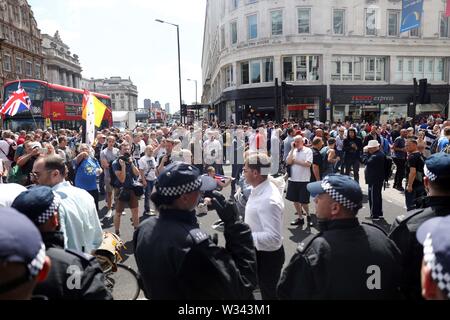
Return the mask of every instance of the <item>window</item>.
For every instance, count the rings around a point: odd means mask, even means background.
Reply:
[[[366,9],[366,35],[373,36],[377,35],[376,34],[376,10],[373,8],[370,8]]]
[[[414,28],[416,29],[411,29],[410,32],[410,37],[419,37],[420,35],[420,28]]]
[[[334,56],[332,60],[332,72],[331,79],[337,81],[358,81],[362,80],[371,81],[385,81],[385,71],[387,58],[383,57],[370,57],[348,56]]]
[[[252,83],[252,84],[264,82],[273,82],[273,58],[265,58],[263,59],[258,59],[247,61],[241,63],[241,84],[248,84]]]
[[[315,81],[319,80],[319,56],[310,56],[283,57],[283,69],[284,81]],[[295,70],[295,79],[292,70]]]
[[[440,37],[447,38],[449,37],[449,17],[446,17],[445,13],[440,12]]]
[[[388,11],[388,36],[398,36],[399,34],[399,17],[400,13],[397,11]]]
[[[223,25],[220,30],[221,44],[221,50],[225,49],[225,28]]]
[[[241,65],[241,84],[249,84],[249,63],[247,62],[243,62]]]
[[[256,39],[258,35],[257,30],[257,15],[255,14],[247,17],[248,36],[248,39]]]
[[[230,0],[231,2],[231,10],[234,10],[238,8],[239,4],[239,0]]]
[[[444,59],[439,57],[440,58],[430,57],[399,57],[397,60],[397,64],[396,73],[395,77],[397,81],[401,81],[410,82],[414,78],[420,79],[425,78],[431,81],[444,81]]]
[[[333,33],[337,35],[343,35],[345,31],[344,27],[345,15],[345,10],[339,9],[334,9],[333,12]]]
[[[16,73],[18,74],[22,74],[22,59],[21,59],[17,57],[16,58]]]
[[[32,77],[32,63],[29,61],[27,61],[25,67],[25,74],[30,77]]]
[[[3,67],[4,71],[10,72],[12,71],[11,68],[11,56],[6,54],[5,53],[3,63]]]
[[[292,57],[284,57],[283,60],[283,79],[286,81],[294,81]]]
[[[35,67],[35,78],[37,79],[41,79],[41,66],[40,64],[36,64]]]
[[[231,44],[236,44],[237,42],[237,21],[234,21],[230,23],[231,42]]]
[[[282,12],[281,10],[271,11],[272,30],[272,36],[282,35],[283,33],[283,21]]]
[[[273,75],[273,58],[266,58],[268,59],[263,59],[263,82],[272,82],[274,78]]]
[[[307,57],[305,56],[297,56],[296,59],[296,80],[306,80],[307,78]]]
[[[298,11],[298,33],[301,34],[309,34],[310,32],[310,15],[311,9],[309,8],[299,8]]]
[[[230,87],[234,85],[233,76],[233,65],[230,65],[225,68],[225,88],[226,88]]]
[[[261,64],[259,60],[255,61],[252,61],[251,64],[251,83],[260,83],[261,81]]]

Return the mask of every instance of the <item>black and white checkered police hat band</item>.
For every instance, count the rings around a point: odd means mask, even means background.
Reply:
[[[55,192],[53,192],[54,196],[53,202],[52,203],[47,209],[47,210],[40,215],[37,222],[40,224],[44,224],[53,216],[55,212],[58,208],[61,202],[61,197]]]
[[[37,276],[42,269],[45,261],[46,255],[46,249],[44,244],[42,242],[41,247],[41,248],[39,252],[32,262],[27,266],[30,274],[33,277]]]
[[[426,165],[424,167],[424,172],[427,177],[433,182],[434,181],[439,177],[433,173],[428,169]]]
[[[432,278],[437,282],[438,286],[447,296],[450,300],[450,273],[446,272],[441,264],[436,261],[436,257],[433,250],[431,234],[429,233],[423,245],[424,247],[424,260],[427,265],[432,271]]]
[[[331,196],[331,198],[345,207],[351,210],[357,209],[360,206],[349,200],[344,196],[335,190],[328,181],[329,180],[324,180],[321,185],[324,190]]]
[[[172,187],[164,187],[158,186],[156,187],[159,194],[169,197],[180,196],[197,190],[200,189],[200,188],[202,184],[202,180],[200,178],[196,180],[186,184]]]

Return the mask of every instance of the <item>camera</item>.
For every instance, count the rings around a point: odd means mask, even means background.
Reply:
[[[131,155],[127,153],[119,157],[119,160],[122,160],[127,163],[129,162]]]

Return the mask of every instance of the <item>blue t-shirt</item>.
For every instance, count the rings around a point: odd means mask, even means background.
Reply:
[[[96,171],[100,166],[98,162],[95,158],[90,157],[81,162],[76,170],[75,182],[75,186],[82,189],[89,191],[96,190],[97,188],[97,184],[96,180],[97,176]]]
[[[449,139],[447,137],[443,137],[439,139],[438,144],[438,152],[441,152],[449,143]]]
[[[134,183],[138,177],[134,175],[131,164],[127,162],[126,167],[126,175],[125,180],[123,184],[119,182],[119,180],[117,177],[116,179],[118,186],[119,187],[123,187],[127,189],[131,189]],[[118,159],[113,162],[112,167],[114,171],[114,172],[121,171],[122,169]],[[135,160],[133,158],[133,161],[136,167],[138,167]]]

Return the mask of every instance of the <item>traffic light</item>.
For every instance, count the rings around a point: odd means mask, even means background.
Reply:
[[[181,116],[182,116],[186,117],[188,113],[187,110],[187,105],[185,104],[184,103],[181,107]]]
[[[429,104],[431,101],[431,97],[427,90],[428,88],[428,86],[427,79],[423,79],[419,80],[419,89],[418,102],[421,104]]]

